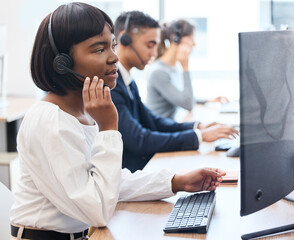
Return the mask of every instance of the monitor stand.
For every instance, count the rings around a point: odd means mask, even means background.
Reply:
[[[287,196],[282,199],[286,200],[290,202],[294,202],[294,197],[292,196]]]
[[[247,240],[251,239],[258,238],[270,235],[277,234],[289,231],[293,231],[294,229],[294,224],[288,224],[290,225],[286,225],[278,227],[265,230],[251,233],[242,235],[241,238],[243,240]],[[294,202],[294,196],[290,195],[288,195],[282,199],[292,202]]]
[[[277,234],[289,231],[293,231],[294,229],[294,224],[288,224],[290,225],[286,225],[278,227],[265,230],[260,231],[247,234],[242,235],[241,238],[243,240],[247,240],[251,239],[258,238],[270,235]]]

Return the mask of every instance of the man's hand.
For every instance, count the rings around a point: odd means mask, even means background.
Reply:
[[[233,139],[237,137],[235,136],[240,134],[239,133],[236,129],[231,126],[230,126],[223,124],[215,124],[209,127],[200,129],[202,136],[203,141],[208,142],[212,142],[218,139],[222,138]]]
[[[218,124],[217,122],[214,122],[206,124],[202,123],[199,123],[197,128],[201,130],[201,129],[205,129]]]

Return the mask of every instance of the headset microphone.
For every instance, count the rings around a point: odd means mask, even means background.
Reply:
[[[66,67],[66,66],[61,63],[60,62],[60,66],[68,72],[69,72],[83,79],[87,78],[86,77],[76,72],[71,69]]]
[[[53,69],[54,69],[56,73],[63,75],[70,72],[71,73],[81,78],[85,79],[86,77],[72,70],[73,65],[73,61],[71,57],[67,54],[63,53],[59,53],[59,52],[55,44],[53,36],[51,22],[52,24],[52,17],[53,13],[51,13],[49,22],[48,27],[48,35],[50,44],[53,51],[55,55],[55,57],[53,61]]]
[[[144,61],[138,52],[133,46],[132,44],[132,40],[131,35],[128,34],[129,27],[129,23],[131,15],[129,14],[127,14],[124,26],[124,34],[120,37],[120,41],[123,46],[130,46],[130,48],[134,51],[136,55],[139,59],[141,61],[142,65],[146,65]]]
[[[133,46],[134,45],[130,44],[131,49],[133,50],[139,59],[141,61],[142,65],[147,65],[145,63],[138,52]]]

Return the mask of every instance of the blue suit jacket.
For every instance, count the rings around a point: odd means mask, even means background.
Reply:
[[[160,152],[164,152],[188,150],[196,150],[199,146],[198,138],[193,129],[194,122],[184,123],[178,123],[170,119],[161,117],[153,114],[142,102],[138,92],[137,86],[135,86],[136,95],[137,95],[136,99],[131,99],[120,73],[119,71],[118,74],[117,85],[111,92],[112,99],[118,111],[119,119],[118,128],[122,135],[123,143],[124,147],[123,152],[123,160],[122,167],[127,168],[131,171],[141,170],[145,166],[155,153]]]

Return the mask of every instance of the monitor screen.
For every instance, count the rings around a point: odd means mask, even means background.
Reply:
[[[240,142],[241,180],[241,216],[251,214],[272,204],[284,197],[294,190],[294,31],[264,31],[262,32],[251,32],[239,33],[239,62],[240,84]]]

